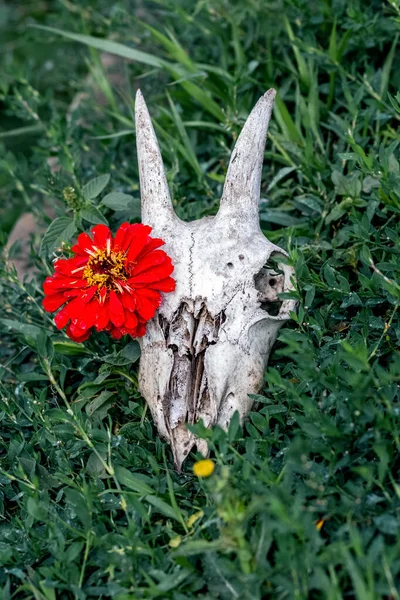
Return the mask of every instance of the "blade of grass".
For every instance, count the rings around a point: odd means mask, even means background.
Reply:
[[[337,22],[335,18],[330,37],[329,42],[329,47],[328,54],[333,63],[337,61]],[[327,101],[327,109],[330,110],[333,102],[335,90],[335,84],[336,74],[333,70],[329,75],[329,93]]]
[[[170,31],[169,33],[171,40],[166,36],[155,28],[148,24],[142,21],[138,20],[137,21],[140,25],[149,31],[154,38],[161,43],[166,51],[170,53],[171,57],[179,63],[183,64],[186,67],[191,71],[197,71],[197,66],[193,62],[180,44],[176,39]]]
[[[302,84],[308,89],[310,84],[311,79],[309,70],[308,65],[305,59],[301,53],[299,48],[296,43],[296,39],[289,21],[286,16],[284,20],[288,36],[291,42],[292,48],[297,64],[299,76]]]
[[[67,32],[60,29],[47,26],[33,24],[32,27],[54,33],[62,36],[66,38],[86,45],[99,50],[103,52],[107,52],[121,57],[154,67],[163,68],[167,62],[152,55],[132,48],[120,43],[92,36]]]
[[[399,38],[399,34],[396,34],[395,39],[394,39],[389,52],[385,61],[382,69],[382,73],[380,89],[380,98],[383,100],[388,90],[389,81],[390,75],[392,69],[395,53],[398,43]]]
[[[299,143],[304,143],[304,140],[301,134],[297,128],[284,102],[278,93],[276,97],[275,104],[274,112],[278,122],[285,136],[292,141]]]
[[[185,518],[176,500],[174,491],[173,487],[173,483],[170,475],[166,459],[165,453],[165,449],[163,446],[163,454],[165,470],[168,488],[171,505],[173,508],[187,535],[189,532],[188,527],[187,527]]]
[[[201,168],[191,142],[176,106],[172,100],[169,94],[167,92],[167,96],[171,110],[172,116],[186,151],[185,155],[188,161],[196,173],[199,178],[203,178],[203,172]]]

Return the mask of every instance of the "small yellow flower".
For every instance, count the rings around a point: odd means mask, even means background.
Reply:
[[[325,521],[323,520],[325,519],[320,518],[315,524],[317,530],[320,531],[321,531],[321,530],[323,526]]]
[[[193,471],[196,476],[205,478],[210,476],[214,472],[215,466],[214,462],[210,459],[202,459],[204,460],[197,461],[193,466]]]

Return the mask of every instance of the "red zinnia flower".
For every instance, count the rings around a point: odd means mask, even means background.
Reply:
[[[119,228],[114,238],[106,225],[98,225],[92,228],[93,239],[86,233],[79,234],[77,243],[72,247],[75,257],[57,260],[54,265],[55,274],[45,279],[43,307],[46,311],[53,312],[63,307],[55,317],[55,324],[60,329],[68,325],[66,332],[71,339],[78,342],[84,342],[89,336],[93,327],[98,331],[107,330],[117,339],[126,334],[139,338],[145,334],[147,321],[153,317],[161,302],[161,292],[169,292],[175,290],[175,280],[170,276],[174,269],[171,260],[163,250],[156,249],[164,244],[163,240],[150,237],[151,227],[146,225],[124,223]]]

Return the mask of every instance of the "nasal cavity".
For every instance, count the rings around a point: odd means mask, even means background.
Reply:
[[[276,260],[271,260],[266,264],[260,270],[254,277],[254,281],[255,287],[258,292],[258,298],[260,302],[260,307],[272,316],[277,316],[283,301],[279,298],[279,294],[284,291],[284,274]]]

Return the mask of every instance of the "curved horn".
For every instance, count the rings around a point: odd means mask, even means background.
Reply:
[[[218,217],[234,216],[241,217],[246,220],[259,220],[259,207],[262,167],[267,132],[276,93],[274,89],[270,89],[260,98],[247,119],[237,141],[231,156],[219,209]]]
[[[142,221],[154,227],[158,234],[177,218],[174,212],[166,177],[162,158],[158,143],[147,107],[142,94],[138,89],[136,96],[135,109],[136,137],[140,182]]]

